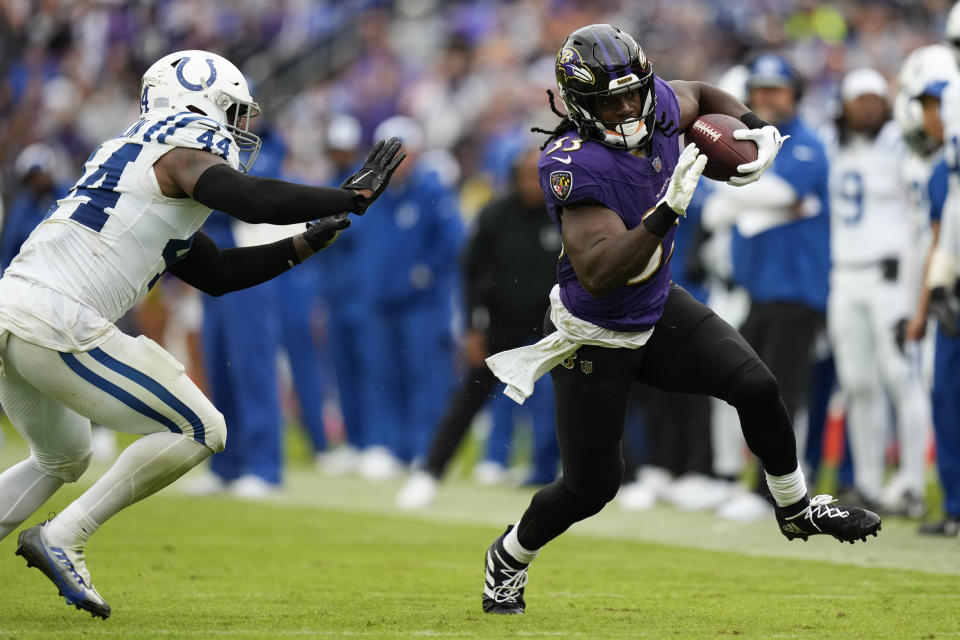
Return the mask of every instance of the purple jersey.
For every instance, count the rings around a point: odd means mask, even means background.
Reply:
[[[540,184],[545,196],[548,212],[559,229],[561,222],[561,208],[582,201],[595,201],[616,212],[629,230],[638,226],[644,215],[662,198],[680,154],[678,134],[668,136],[661,133],[664,126],[675,131],[679,123],[679,105],[673,89],[659,77],[655,77],[658,125],[653,134],[651,150],[647,157],[639,157],[628,151],[614,149],[595,141],[582,141],[574,130],[553,140],[541,154],[538,164]],[[663,239],[646,267],[623,285],[600,298],[595,298],[582,287],[568,257],[562,251],[558,263],[558,279],[561,301],[574,316],[611,330],[633,332],[649,329],[660,319],[670,287],[670,261],[676,229],[675,225]]]

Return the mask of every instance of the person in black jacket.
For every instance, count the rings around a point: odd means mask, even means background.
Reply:
[[[516,154],[512,167],[511,191],[486,206],[478,215],[473,235],[463,256],[463,268],[467,329],[462,348],[467,368],[461,384],[450,400],[444,415],[436,429],[426,461],[412,476],[396,498],[398,507],[406,509],[424,508],[433,502],[439,481],[474,417],[487,402],[499,383],[483,361],[490,354],[525,345],[541,337],[549,290],[556,283],[556,260],[561,248],[560,238],[546,213],[537,171],[538,149],[532,147]]]

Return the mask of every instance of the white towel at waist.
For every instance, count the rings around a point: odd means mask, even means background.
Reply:
[[[497,353],[486,359],[487,365],[496,376],[506,384],[505,394],[520,405],[532,394],[535,383],[543,375],[565,359],[572,356],[583,344],[611,348],[638,349],[649,340],[653,332],[653,328],[640,332],[622,332],[610,330],[573,316],[564,306],[559,297],[559,286],[555,284],[550,293],[551,321],[558,330],[534,344]]]

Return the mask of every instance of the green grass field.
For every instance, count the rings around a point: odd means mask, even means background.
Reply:
[[[527,592],[528,614],[508,617],[483,615],[480,608],[483,551],[506,523],[516,520],[529,499],[530,491],[505,488],[478,488],[458,479],[444,488],[435,507],[420,515],[403,515],[390,506],[399,483],[372,483],[353,478],[324,478],[297,459],[289,472],[284,496],[269,504],[243,502],[225,497],[198,499],[181,496],[176,485],[120,514],[92,538],[87,558],[97,586],[114,610],[105,622],[67,606],[42,574],[14,556],[15,535],[0,542],[0,640],[90,638],[399,638],[422,637],[479,638],[571,637],[586,638],[940,638],[960,636],[960,541],[919,539],[911,522],[886,521],[880,537],[851,547],[826,539],[787,543],[772,522],[746,525],[717,522],[711,515],[682,513],[662,507],[641,515],[622,512],[614,504],[549,545],[532,567]],[[65,487],[29,524],[61,508],[103,469],[94,466],[79,484]],[[0,469],[26,454],[22,442],[10,433],[0,452]]]

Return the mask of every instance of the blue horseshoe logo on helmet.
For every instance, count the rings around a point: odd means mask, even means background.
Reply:
[[[211,58],[205,58],[210,70],[210,75],[205,84],[206,85],[196,84],[192,83],[186,80],[183,74],[183,70],[190,57],[184,57],[178,64],[176,68],[176,76],[181,85],[187,89],[193,91],[200,91],[213,85],[217,77],[217,71]]]

